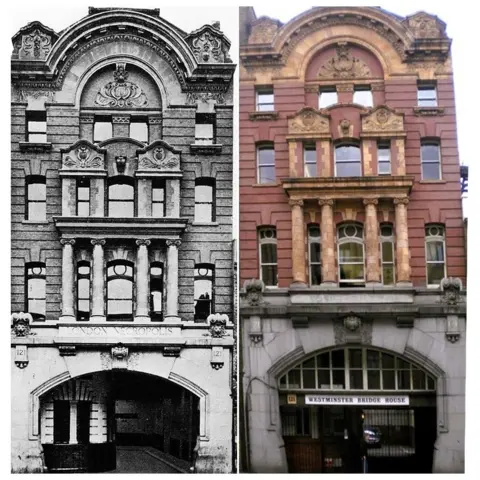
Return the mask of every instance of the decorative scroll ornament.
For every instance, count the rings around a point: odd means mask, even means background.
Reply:
[[[348,330],[352,332],[355,332],[360,327],[362,322],[360,318],[356,316],[351,315],[346,317],[345,317],[343,321],[344,327]]]
[[[208,316],[207,320],[210,326],[209,330],[210,334],[213,338],[221,338],[226,335],[225,328],[229,317],[225,314],[212,314]]]
[[[404,131],[403,118],[401,115],[397,114],[385,107],[378,107],[369,114],[362,118],[362,132],[379,131]]]
[[[118,107],[122,108],[141,107],[145,106],[148,102],[146,96],[140,87],[134,83],[127,81],[128,75],[129,75],[125,68],[126,64],[124,63],[117,63],[116,69],[113,74],[115,80],[102,87],[97,96],[95,102],[98,105],[105,107]]]
[[[225,93],[219,92],[188,92],[186,96],[186,103],[190,105],[195,104],[199,102],[206,103],[211,100],[215,101],[218,104],[226,104]]]
[[[445,304],[449,306],[454,306],[461,302],[461,297],[460,292],[462,288],[462,283],[460,279],[451,277],[441,279],[440,285],[443,295],[441,301]]]
[[[246,300],[248,304],[252,306],[256,306],[260,305],[264,303],[263,298],[264,284],[261,280],[257,279],[253,279],[245,282],[244,286],[246,293]]]
[[[270,44],[273,40],[278,30],[281,25],[281,23],[273,19],[266,17],[261,17],[252,25],[252,29],[248,41],[249,44]]]
[[[352,56],[347,45],[342,43],[337,46],[336,51],[336,56],[327,61],[326,64],[321,67],[318,76],[320,77],[340,79],[350,78],[369,77],[371,76],[371,72],[366,63],[359,59]]]
[[[314,109],[312,108],[306,107],[289,120],[289,134],[295,134],[299,133],[303,134],[316,133],[322,133],[329,134],[330,132],[329,123],[328,118],[323,116]]]
[[[174,155],[165,148],[163,147],[158,147],[153,150],[153,156],[144,156],[139,159],[139,168],[149,168],[167,170],[178,170],[180,167],[180,162],[178,157]]]
[[[407,20],[408,27],[417,38],[438,38],[443,36],[443,32],[438,23],[437,22],[436,18],[424,12],[419,12],[411,16],[407,17],[406,22]]]
[[[29,58],[37,60],[42,60],[46,58],[52,47],[51,42],[51,37],[45,34],[38,29],[36,29],[29,34],[22,37],[22,45],[20,53],[23,58]]]
[[[223,62],[221,47],[221,42],[219,38],[214,37],[211,33],[207,31],[197,38],[193,40],[192,44],[195,57],[199,63],[206,63]]]
[[[92,151],[89,147],[85,145],[80,145],[75,151],[75,156],[67,155],[64,159],[63,163],[65,167],[86,168],[103,168],[103,159],[99,156],[92,155]]]
[[[26,337],[29,335],[35,335],[35,333],[32,333],[30,324],[33,320],[31,314],[27,313],[20,312],[18,313],[12,313],[12,334],[16,337]]]

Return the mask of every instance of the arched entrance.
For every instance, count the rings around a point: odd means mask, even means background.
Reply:
[[[194,463],[194,449],[199,431],[200,418],[199,409],[199,398],[185,388],[161,377],[130,371],[112,370],[84,375],[66,381],[40,396],[40,436],[47,468],[52,472],[86,472],[119,471],[124,463],[129,463],[125,456],[143,454],[159,458],[173,458],[186,469]],[[146,462],[138,462],[139,470],[131,473],[154,473]]]
[[[278,381],[281,421],[289,472],[320,473],[360,473],[366,470],[370,473],[426,473],[432,471],[433,449],[436,436],[436,379],[423,369],[395,354],[377,349],[354,346],[348,346],[320,352],[309,356],[279,376]]]

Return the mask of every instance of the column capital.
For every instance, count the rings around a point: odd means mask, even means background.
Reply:
[[[394,204],[397,205],[399,204],[408,205],[409,201],[409,199],[405,197],[401,198],[394,198]]]
[[[167,247],[171,247],[173,246],[179,248],[181,244],[182,243],[180,239],[169,239],[165,241],[167,242],[166,243]]]
[[[322,199],[318,200],[318,202],[319,206],[322,206],[327,205],[333,207],[333,203],[334,203],[333,199]]]
[[[304,203],[304,201],[300,199],[291,199],[289,200],[289,204],[292,208],[294,206],[298,206],[303,207]]]
[[[106,242],[106,240],[104,239],[91,239],[91,244],[95,246],[97,245],[104,246]]]
[[[60,241],[61,244],[64,245],[71,245],[73,246],[75,244],[76,240],[74,239],[65,238],[61,238]]]
[[[378,199],[376,198],[365,198],[367,199],[363,199],[363,203],[365,206],[370,205],[374,205],[374,206],[378,205]]]
[[[148,247],[151,243],[151,240],[147,239],[137,239],[136,242],[137,246],[144,246]]]

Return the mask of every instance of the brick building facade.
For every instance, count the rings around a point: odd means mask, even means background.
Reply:
[[[27,24],[13,37],[12,76],[12,472],[68,471],[102,471],[115,469],[115,450],[117,445],[139,445],[157,448],[201,472],[230,472],[233,464],[232,353],[234,340],[233,315],[232,175],[233,64],[229,56],[230,43],[216,22],[188,33],[164,20],[157,9],[90,9],[87,16],[58,33],[37,21]]]
[[[404,18],[375,7],[315,7],[284,24],[270,17],[257,18],[251,6],[240,10],[240,284],[242,288],[240,305],[244,407],[242,413],[243,470],[258,472],[353,472],[362,470],[360,447],[366,442],[369,471],[464,472],[465,315],[466,254],[462,213],[452,65],[445,22],[423,11]],[[367,400],[376,404],[398,401],[401,407],[361,408]],[[360,407],[345,407],[350,401]]]

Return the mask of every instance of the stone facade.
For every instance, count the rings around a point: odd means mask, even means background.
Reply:
[[[436,439],[432,472],[464,472],[465,381],[465,298],[466,262],[449,38],[445,35],[445,23],[423,11],[405,19],[374,7],[315,7],[284,24],[265,16],[257,19],[251,6],[241,10],[240,85],[240,273],[241,297],[240,306],[243,377],[243,470],[254,472],[287,472],[291,465],[280,406],[283,396],[291,393],[294,400],[304,394],[301,388],[290,390],[280,384],[281,377],[311,355],[349,346],[394,353],[436,378],[436,426],[430,434]],[[436,173],[429,175],[421,151],[426,144],[438,148]],[[272,93],[274,106],[257,113],[260,93],[268,89]],[[350,166],[340,164],[341,146],[354,147]],[[436,95],[428,106],[418,100],[426,86]],[[457,284],[453,310],[445,303],[453,284]],[[353,99],[363,89],[369,92],[371,103]],[[335,101],[322,105],[322,92],[334,92]],[[388,172],[382,164],[384,144],[388,145]],[[264,148],[271,148],[270,157],[260,158]],[[307,161],[307,148],[314,151],[314,160]],[[261,180],[268,159],[268,181]],[[359,322],[346,322],[345,316],[355,317]],[[313,261],[317,244],[320,258]],[[384,252],[391,248],[390,261]],[[261,235],[268,227],[269,237]]]
[[[170,412],[167,423],[158,420],[156,433],[164,451],[188,461],[197,472],[231,472],[233,465],[232,355],[235,335],[233,325],[232,167],[233,103],[232,84],[235,67],[229,56],[230,43],[216,22],[187,34],[160,17],[159,9],[90,9],[87,17],[58,33],[36,21],[25,26],[13,37],[12,72],[12,447],[12,472],[40,472],[53,466],[60,469],[56,428],[55,392],[66,391],[66,385],[89,388],[90,396],[63,395],[63,400],[70,402],[70,439],[64,447],[76,447],[81,430],[79,402],[90,402],[90,419],[87,423],[88,451],[115,443],[111,406],[117,379],[129,374],[138,379],[139,390],[148,389],[148,375],[155,377],[150,383],[166,381],[181,401],[165,394],[154,408]],[[87,461],[67,467],[85,472]],[[201,131],[206,122],[214,136]]]

